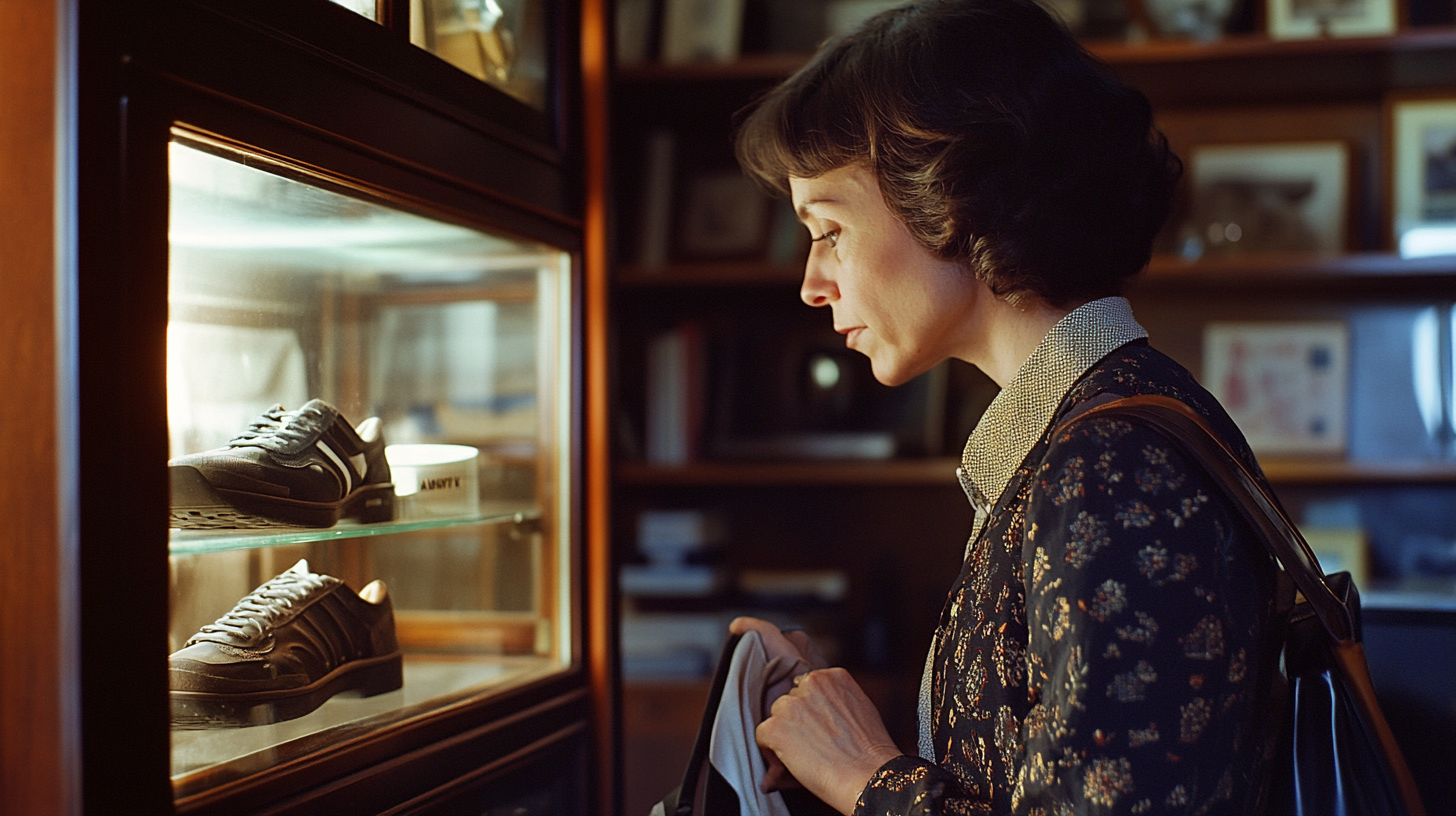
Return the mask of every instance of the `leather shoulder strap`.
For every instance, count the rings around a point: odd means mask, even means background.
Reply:
[[[1079,421],[1094,417],[1122,416],[1145,422],[1179,443],[1197,459],[1239,510],[1292,579],[1336,643],[1355,643],[1357,630],[1351,609],[1327,585],[1317,560],[1302,536],[1285,515],[1281,507],[1232,450],[1216,436],[1204,419],[1181,402],[1164,396],[1145,395],[1117,399],[1095,406],[1076,414],[1058,426],[1057,434]]]

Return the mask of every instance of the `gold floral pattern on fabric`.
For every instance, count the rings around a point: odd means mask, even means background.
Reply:
[[[1178,365],[1138,340],[1115,350],[1069,387],[1036,441],[1012,469],[970,542],[936,629],[926,693],[932,759],[904,756],[885,764],[866,787],[856,813],[919,816],[960,813],[1034,814],[1243,813],[1261,771],[1264,717],[1257,704],[1269,679],[1268,635],[1274,594],[1274,564],[1209,478],[1172,442],[1141,423],[1090,418],[1057,430],[1055,422],[1100,397],[1163,393],[1201,412],[1247,461],[1253,462],[1237,430],[1208,394]],[[966,463],[966,471],[978,476],[997,469]]]
[[[1119,797],[1134,790],[1130,761],[1124,758],[1109,759],[1104,757],[1095,760],[1085,769],[1083,794],[1085,799],[1092,804],[1104,808],[1110,808],[1115,804]]]
[[[1184,743],[1193,743],[1198,741],[1207,727],[1212,717],[1212,704],[1206,699],[1200,697],[1194,699],[1180,709],[1182,715],[1180,727],[1180,741]]]
[[[1116,636],[1121,640],[1151,645],[1156,639],[1159,628],[1157,621],[1146,612],[1138,611],[1134,613],[1137,623],[1118,627],[1115,631]]]
[[[1147,728],[1139,729],[1130,729],[1128,733],[1128,748],[1137,748],[1141,746],[1158,742],[1161,736],[1156,724],[1151,722]]]
[[[1170,556],[1168,549],[1159,542],[1143,548],[1137,554],[1138,571],[1157,587],[1173,581],[1182,581],[1197,568],[1197,559],[1194,555],[1182,553]]]
[[[1113,579],[1108,579],[1099,586],[1091,601],[1090,608],[1084,608],[1092,618],[1100,622],[1105,622],[1111,617],[1123,611],[1127,606],[1126,585]]]
[[[1140,660],[1132,670],[1114,676],[1107,689],[1107,696],[1124,703],[1145,701],[1148,684],[1155,682],[1158,678],[1156,670],[1146,660]]]
[[[1211,661],[1224,656],[1225,644],[1222,621],[1217,616],[1209,615],[1198,622],[1192,632],[1179,639],[1183,646],[1184,653],[1189,659]]]
[[[1083,511],[1067,527],[1068,534],[1064,559],[1068,565],[1074,569],[1081,569],[1091,561],[1097,552],[1111,543],[1106,522],[1094,515]]]

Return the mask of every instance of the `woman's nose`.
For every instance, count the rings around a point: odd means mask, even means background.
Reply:
[[[809,258],[806,262],[804,278],[801,288],[801,299],[808,305],[812,307],[825,307],[838,298],[837,287],[832,279],[826,275],[822,261],[816,257],[818,253],[811,250]]]

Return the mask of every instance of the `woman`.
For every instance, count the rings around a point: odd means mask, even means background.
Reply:
[[[1271,654],[1275,564],[1195,461],[1151,427],[1093,417],[1059,431],[1058,424],[1116,396],[1160,393],[1198,411],[1253,466],[1246,443],[1222,409],[1186,370],[1149,346],[1120,291],[1147,263],[1153,238],[1163,222],[1181,166],[1153,126],[1146,98],[1116,82],[1031,0],[919,2],[878,16],[854,33],[827,44],[809,65],[757,103],[738,130],[738,159],[749,173],[791,198],[812,239],[801,295],[810,306],[828,307],[848,346],[868,355],[878,381],[898,385],[951,357],[974,363],[1003,388],[967,442],[959,478],[976,512],[971,538],[932,639],[920,698],[921,743],[912,755],[895,746],[865,694],[841,668],[812,671],[775,703],[756,735],[766,755],[779,761],[764,785],[802,784],[844,814],[1248,813],[1259,805]],[[764,620],[735,620],[733,631],[758,630],[779,651],[806,652],[801,635],[790,641]]]

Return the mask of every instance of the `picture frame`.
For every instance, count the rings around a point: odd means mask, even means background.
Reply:
[[[1202,383],[1217,397],[1244,434],[1251,448],[1258,454],[1285,455],[1341,455],[1346,450],[1348,430],[1349,330],[1344,321],[1303,321],[1215,322],[1204,326]]]
[[[700,169],[686,173],[682,183],[679,207],[674,228],[676,256],[683,260],[716,260],[766,257],[770,241],[772,203],[754,181],[735,167]]]
[[[1203,144],[1192,149],[1187,164],[1191,195],[1191,214],[1178,232],[1179,252],[1186,258],[1219,255],[1266,253],[1337,254],[1347,249],[1351,214],[1351,149],[1342,141]]]
[[[1456,94],[1388,97],[1385,107],[1387,138],[1390,146],[1387,173],[1391,211],[1388,223],[1392,242],[1404,257],[1456,254]]]
[[[1394,34],[1398,29],[1397,0],[1268,0],[1265,8],[1268,36],[1273,39],[1305,39],[1325,37],[1381,36]]]
[[[825,34],[830,37],[842,35],[857,28],[870,18],[882,12],[905,4],[906,0],[829,0],[824,6]]]
[[[735,60],[739,55],[742,32],[745,0],[665,0],[661,49],[661,58],[664,63],[673,64],[707,61],[721,62]]]

